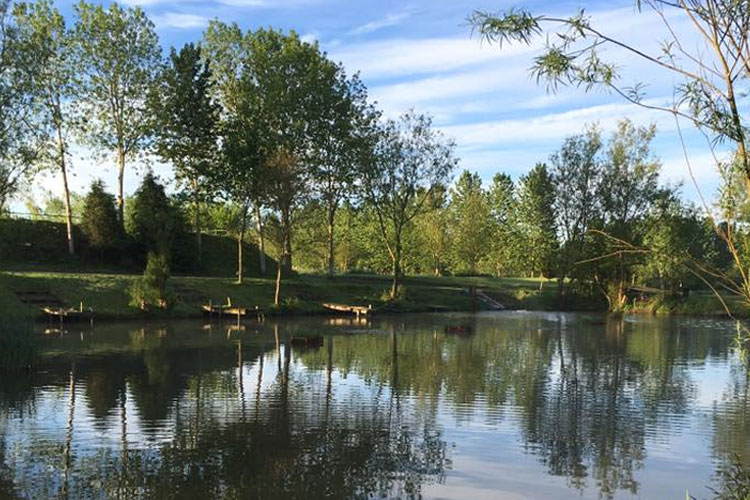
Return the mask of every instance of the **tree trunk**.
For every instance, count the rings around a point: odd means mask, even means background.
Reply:
[[[281,264],[284,273],[291,273],[293,265],[292,260],[291,233],[291,221],[289,211],[287,210],[282,212],[281,216],[282,234],[282,252]]]
[[[238,248],[238,262],[237,281],[238,285],[243,283],[243,245],[244,231],[240,231],[237,238]]]
[[[58,125],[57,130],[58,153],[59,157],[59,164],[61,171],[63,183],[63,196],[65,205],[66,227],[67,234],[68,250],[71,255],[75,255],[75,247],[73,230],[72,211],[70,199],[70,194],[67,176],[67,169],[65,155],[65,147],[60,127]]]
[[[247,209],[243,206],[243,210],[240,228],[239,229],[237,242],[238,244],[238,260],[237,283],[242,285],[244,276],[243,269],[244,271],[243,254],[243,248],[244,236],[246,231]]]
[[[125,152],[123,147],[120,143],[118,146],[117,156],[118,168],[118,194],[116,199],[119,221],[122,229],[124,226],[124,181],[125,159]]]
[[[334,244],[335,228],[335,217],[336,207],[329,207],[328,214],[328,222],[327,226],[328,232],[328,248],[327,273],[329,278],[333,278],[335,267],[335,254],[334,256],[335,248]]]
[[[397,234],[397,240],[394,245],[393,262],[393,278],[391,291],[390,295],[391,299],[395,299],[398,293],[400,287],[401,269],[401,249],[400,234]]]
[[[193,225],[196,233],[197,253],[198,262],[200,263],[202,259],[202,237],[200,221],[200,201],[199,182],[196,176],[192,180],[194,199],[194,204]]]
[[[264,245],[264,239],[263,228],[259,203],[255,203],[254,207],[255,211],[256,227],[258,238],[259,262],[261,275],[266,273],[266,257]]]
[[[277,272],[275,288],[274,303],[277,308],[280,304],[280,300],[282,272],[282,264],[280,258],[277,264]]]

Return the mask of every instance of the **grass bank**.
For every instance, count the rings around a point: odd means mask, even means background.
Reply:
[[[200,314],[200,305],[210,300],[219,302],[231,297],[234,304],[244,306],[258,306],[274,313],[301,314],[313,314],[326,312],[321,303],[328,302],[380,306],[384,304],[390,284],[389,277],[368,275],[343,275],[330,279],[322,275],[302,274],[288,278],[282,286],[283,303],[280,309],[273,309],[274,280],[270,278],[249,278],[240,286],[230,278],[194,276],[178,276],[170,278],[170,284],[177,298],[170,310],[146,313],[130,306],[129,287],[139,274],[76,273],[54,272],[11,271],[0,274],[0,310],[21,310],[25,315],[40,317],[39,307],[22,304],[16,293],[35,292],[55,297],[64,305],[74,307],[83,301],[85,306],[93,308],[98,318],[123,319],[142,317],[146,314],[153,316],[192,317]],[[405,297],[394,305],[394,310],[401,312],[445,310],[470,310],[487,308],[481,300],[474,299],[466,292],[469,286],[479,287],[494,299],[511,308],[534,309],[553,309],[557,307],[554,282],[546,282],[541,289],[539,279],[506,279],[471,277],[411,277],[405,279]]]

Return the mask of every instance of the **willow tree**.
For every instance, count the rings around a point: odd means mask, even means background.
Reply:
[[[68,247],[69,254],[75,253],[71,200],[68,182],[69,133],[73,127],[75,116],[72,110],[76,75],[76,62],[71,51],[72,37],[66,26],[65,19],[49,1],[43,0],[32,4],[20,3],[14,6],[14,16],[18,33],[18,42],[22,50],[37,61],[32,67],[26,66],[31,91],[29,104],[35,115],[34,124],[46,147],[42,158],[47,159],[61,175]]]
[[[430,117],[409,111],[400,116],[398,120],[388,120],[379,127],[370,162],[364,162],[360,172],[360,181],[365,201],[374,208],[381,236],[391,258],[393,275],[390,295],[392,299],[396,298],[401,283],[404,230],[410,226],[415,218],[429,210],[430,206],[427,202],[431,197],[434,190],[447,183],[457,163],[454,153],[455,144],[433,128]]]
[[[707,146],[716,158],[716,148],[729,143],[736,151],[736,168],[740,171],[746,196],[750,198],[750,166],[747,107],[750,96],[745,90],[750,82],[750,46],[747,41],[750,28],[750,7],[746,0],[636,0],[634,16],[650,15],[660,21],[663,29],[650,38],[661,36],[661,43],[654,46],[641,46],[609,34],[581,9],[570,17],[535,14],[524,8],[515,8],[499,13],[476,11],[469,16],[470,23],[484,40],[501,46],[512,43],[530,44],[542,38],[549,40],[531,65],[532,74],[552,91],[562,85],[580,87],[588,91],[604,89],[612,92],[634,105],[673,115],[679,128],[681,120],[689,122],[707,138]],[[739,275],[738,280],[722,273],[717,276],[723,286],[750,303],[750,276],[747,272],[748,262],[738,247],[734,225],[714,224],[716,232],[729,248]],[[648,80],[624,83],[621,73],[622,64],[617,60],[618,55],[647,64],[649,70],[638,73],[656,79],[666,77],[674,81],[673,99],[662,103],[657,99],[647,99]],[[703,277],[715,274],[698,263],[696,271]],[[685,154],[687,166],[691,169],[690,156]],[[677,22],[684,24],[685,28],[674,29]],[[710,219],[710,210],[705,207]]]
[[[113,2],[108,8],[82,1],[76,7],[77,21],[75,27],[76,49],[82,65],[78,74],[82,81],[78,89],[79,105],[84,113],[82,132],[85,141],[104,152],[115,152],[117,161],[118,175],[117,207],[120,224],[124,222],[124,201],[123,190],[126,161],[135,157],[142,152],[154,126],[147,105],[147,99],[161,67],[161,52],[154,26],[139,7],[125,9]]]

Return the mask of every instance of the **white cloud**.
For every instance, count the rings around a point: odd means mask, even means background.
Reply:
[[[643,125],[656,122],[661,132],[675,130],[674,121],[663,113],[642,108],[635,105],[623,103],[612,103],[576,109],[564,112],[547,114],[528,118],[503,119],[442,127],[446,134],[455,138],[462,147],[484,147],[512,143],[521,143],[532,144],[536,142],[551,140],[560,140],[569,135],[579,133],[587,123],[597,123],[605,131],[613,130],[617,122],[623,118],[630,118],[634,123]]]
[[[403,12],[401,13],[393,13],[388,15],[384,18],[369,22],[353,29],[348,33],[351,35],[359,35],[371,33],[382,29],[400,24],[404,20],[409,17],[410,13]]]
[[[319,31],[313,30],[302,35],[300,38],[303,42],[309,43],[313,43],[317,41],[319,41],[320,35]]]
[[[478,43],[480,42],[467,36],[459,38],[438,38],[410,39],[402,38],[347,45],[343,49],[332,52],[331,57],[342,61],[351,71],[361,71],[364,77],[371,80],[393,77],[403,77],[420,74],[451,71],[462,67],[506,59],[516,55],[531,53],[533,49],[520,45],[501,50],[497,47]]]
[[[161,14],[150,16],[157,27],[162,28],[188,29],[205,27],[208,23],[208,18],[195,14],[176,12],[166,12]]]

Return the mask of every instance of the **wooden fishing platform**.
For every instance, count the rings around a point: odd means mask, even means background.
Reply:
[[[354,313],[358,319],[362,316],[367,316],[372,314],[376,311],[374,310],[371,305],[365,306],[360,306],[350,305],[331,303],[323,303],[322,306],[327,309],[331,311],[349,313]]]
[[[239,322],[241,317],[246,316],[253,313],[259,321],[265,318],[263,310],[258,307],[252,308],[240,307],[232,305],[231,299],[228,296],[226,304],[222,304],[218,305],[209,300],[209,303],[201,306],[202,311],[210,316],[216,315],[221,319],[224,315],[235,316]]]
[[[51,322],[53,318],[58,318],[61,325],[66,321],[74,321],[89,320],[93,325],[94,312],[92,308],[84,308],[82,301],[79,308],[44,306],[41,309]]]

